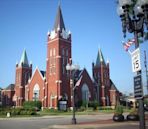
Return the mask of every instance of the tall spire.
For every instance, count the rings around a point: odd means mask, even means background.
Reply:
[[[97,56],[96,65],[99,66],[102,64],[105,65],[105,61],[101,50],[99,47],[98,55]]]
[[[22,54],[21,59],[19,65],[20,66],[30,67],[29,66],[28,60],[27,56],[25,48]]]
[[[65,27],[64,23],[61,9],[60,4],[60,3],[59,1],[58,9],[55,22],[54,27],[55,32],[57,29],[63,30],[62,29],[66,30],[65,29]]]

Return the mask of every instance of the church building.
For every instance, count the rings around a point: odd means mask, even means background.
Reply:
[[[29,64],[27,55],[26,50],[24,50],[20,61],[17,65],[16,63],[15,85],[14,89],[15,93],[12,100],[15,104],[14,105],[18,107],[22,106],[24,101],[33,101],[38,100],[42,102],[42,107],[49,108],[53,108],[57,109],[60,100],[64,99],[67,103],[67,107],[72,107],[72,89],[70,85],[70,72],[66,70],[66,65],[72,63],[72,37],[71,32],[66,29],[64,22],[60,5],[59,4],[55,21],[53,28],[47,35],[47,48],[46,67],[45,71],[40,70],[37,66],[32,73],[32,64]],[[110,73],[109,62],[105,63],[101,49],[99,49],[97,58],[96,63],[92,63],[92,79],[86,69],[76,71],[74,77],[75,78],[74,83],[75,88],[76,86],[75,93],[75,102],[82,101],[93,101],[97,100],[101,106],[115,106],[119,97],[119,92],[113,83],[110,78]]]

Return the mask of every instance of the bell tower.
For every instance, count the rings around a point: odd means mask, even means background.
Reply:
[[[46,69],[47,88],[48,103],[49,107],[54,108],[52,107],[57,108],[58,106],[58,102],[61,98],[65,98],[68,102],[69,107],[70,105],[71,99],[70,86],[68,77],[68,73],[66,70],[66,66],[69,61],[71,58],[71,32],[66,30],[64,22],[60,5],[59,4],[56,17],[53,29],[51,32],[48,32],[47,45],[47,50]]]
[[[15,90],[16,102],[16,106],[22,106],[22,105],[25,100],[25,86],[28,82],[28,81],[32,74],[32,64],[29,65],[27,56],[26,51],[25,49],[22,54],[21,59],[19,63],[20,64],[16,64],[16,68],[15,83]]]
[[[110,104],[110,96],[109,92],[110,86],[110,79],[109,68],[109,64],[108,60],[106,64],[101,50],[102,49],[99,49],[97,57],[96,63],[92,63],[92,67],[94,82],[95,80],[96,90],[96,98],[101,105],[104,106],[109,106]]]

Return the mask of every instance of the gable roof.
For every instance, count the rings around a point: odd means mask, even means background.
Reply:
[[[85,76],[83,76],[85,72],[86,74],[91,81],[92,81],[88,73],[86,69],[85,68],[82,70],[77,71],[75,79],[76,77],[77,79],[76,86],[80,85],[82,80],[83,80],[83,77]],[[94,82],[92,82],[92,83],[93,83]]]
[[[54,30],[56,31],[58,29],[62,30],[63,28],[65,31],[65,27],[63,18],[61,8],[59,4],[58,8],[56,18],[54,25]]]
[[[36,67],[36,69],[34,71],[32,76],[31,77],[30,82],[31,82],[36,72],[37,71],[41,77],[43,81],[45,76],[46,78],[46,72],[41,70],[40,71],[38,67]]]
[[[118,91],[118,90],[115,85],[112,81],[110,78],[110,87],[111,85],[110,90],[114,90]]]

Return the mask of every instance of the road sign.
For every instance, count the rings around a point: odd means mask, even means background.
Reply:
[[[140,56],[140,50],[138,47],[136,50],[131,53],[132,63],[132,68],[133,72],[137,72],[141,70]]]
[[[142,83],[142,79],[141,75],[138,75],[134,77],[134,93],[135,99],[141,99],[143,96],[143,92]]]

